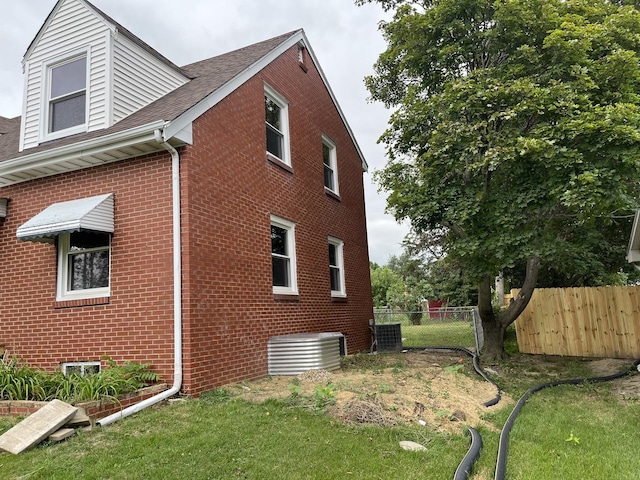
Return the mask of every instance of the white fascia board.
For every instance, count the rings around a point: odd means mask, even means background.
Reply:
[[[142,142],[153,140],[155,130],[161,129],[165,126],[165,121],[158,121],[128,130],[56,148],[0,162],[0,176],[19,173],[24,170],[47,166],[75,158],[92,155],[116,148],[120,148]]]
[[[363,171],[368,171],[368,165],[353,133],[326,78],[303,30],[298,30],[278,46],[239,74],[168,124],[164,131],[164,141],[168,140],[184,129],[186,125],[190,124],[207,111],[225,98],[282,54],[295,45],[300,43],[304,45],[316,67],[327,90],[348,132],[361,160]]]
[[[27,59],[30,55],[32,51],[38,43],[43,34],[54,18],[65,0],[58,0],[58,1],[50,13],[32,41],[24,55],[22,61],[22,65],[24,66]],[[101,15],[89,4],[83,0],[74,0],[80,3],[89,11],[112,32],[112,36],[116,29],[114,25],[109,22]]]
[[[59,0],[53,8],[36,34],[36,35],[30,44],[22,59],[22,63],[23,69],[28,58],[35,47],[38,43],[44,32],[50,24],[58,10],[59,10],[63,0]]]
[[[640,210],[637,210],[635,214],[627,251],[627,261],[630,263],[640,262]]]
[[[302,41],[318,71],[327,90],[343,122],[343,123],[349,134],[360,158],[362,162],[362,168],[364,172],[368,172],[368,165],[351,128],[347,121],[345,116],[331,88],[329,83],[313,50],[303,30],[300,31]]]
[[[248,67],[243,71],[172,121],[167,126],[164,131],[165,141],[171,138],[183,129],[233,92],[279,56],[302,39],[302,31],[300,30],[284,41],[284,42]]]

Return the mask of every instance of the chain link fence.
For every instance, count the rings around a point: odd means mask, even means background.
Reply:
[[[483,342],[480,318],[476,307],[443,307],[421,311],[410,312],[393,309],[374,309],[375,329],[375,346],[377,351],[396,351],[406,348],[455,347],[462,347],[477,351],[482,347]]]

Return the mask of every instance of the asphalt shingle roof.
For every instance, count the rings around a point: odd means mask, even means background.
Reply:
[[[7,130],[0,137],[0,162],[67,145],[123,131],[157,121],[169,121],[173,120],[241,73],[299,31],[294,31],[208,59],[181,67],[181,69],[191,80],[166,95],[137,111],[109,128],[70,136],[48,142],[19,152],[20,117],[9,119],[0,116],[0,130]]]

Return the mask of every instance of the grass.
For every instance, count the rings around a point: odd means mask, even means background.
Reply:
[[[470,442],[461,430],[459,435],[438,433],[417,425],[390,428],[346,426],[324,414],[322,408],[305,408],[271,400],[261,404],[245,403],[226,390],[219,389],[207,393],[199,399],[146,410],[110,426],[80,434],[60,444],[44,444],[17,456],[0,452],[0,479],[127,479],[162,478],[223,479],[299,479],[403,479],[412,478],[451,479]],[[618,480],[639,479],[640,459],[637,454],[637,429],[640,424],[640,400],[621,400],[607,383],[556,387],[543,390],[531,396],[517,418],[510,437],[507,476],[511,480],[574,478],[589,479],[612,478]],[[516,399],[532,386],[552,380],[592,375],[584,360],[572,358],[547,358],[516,354],[511,359],[493,367],[502,373],[497,379],[507,394]],[[476,478],[493,478],[500,430],[514,405],[505,403],[484,416],[485,424],[478,428],[483,437],[484,447],[475,471],[481,473]],[[358,355],[345,359],[344,368],[375,373],[381,369],[402,370],[403,366],[393,355]],[[428,452],[406,452],[397,446],[400,440],[410,440],[426,445]],[[18,420],[0,417],[0,434]],[[319,392],[325,400],[334,392]]]
[[[383,477],[389,479],[421,478],[450,479],[467,446],[462,436],[425,436],[424,431],[404,428],[355,428],[340,424],[321,414],[271,401],[258,405],[232,399],[210,401],[205,399],[184,402],[159,409],[147,410],[111,426],[78,436],[58,445],[44,445],[17,456],[0,453],[0,478],[7,479],[136,479],[159,478],[220,479],[295,479],[306,478],[329,479],[357,478],[362,479]],[[429,461],[425,462],[424,454],[402,450],[397,446],[400,440],[411,440],[430,445]]]
[[[426,312],[422,314],[420,325],[412,324],[409,313],[376,313],[376,322],[381,324],[390,323],[400,323],[403,342],[403,347],[413,348],[418,347],[432,347],[453,346],[475,348],[475,338],[470,310],[444,314],[443,318],[431,317]]]
[[[448,322],[436,321],[431,321],[427,324],[421,325],[401,325],[401,333],[403,340],[403,347],[427,347],[460,346],[470,348],[475,348],[475,344],[473,327],[469,322],[463,321]]]

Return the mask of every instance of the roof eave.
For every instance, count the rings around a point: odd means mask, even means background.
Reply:
[[[155,132],[166,125],[166,121],[156,121],[131,129],[95,138],[10,159],[0,162],[0,187],[44,177],[119,161],[137,156],[164,150],[157,142]],[[171,143],[185,144],[176,139]]]

